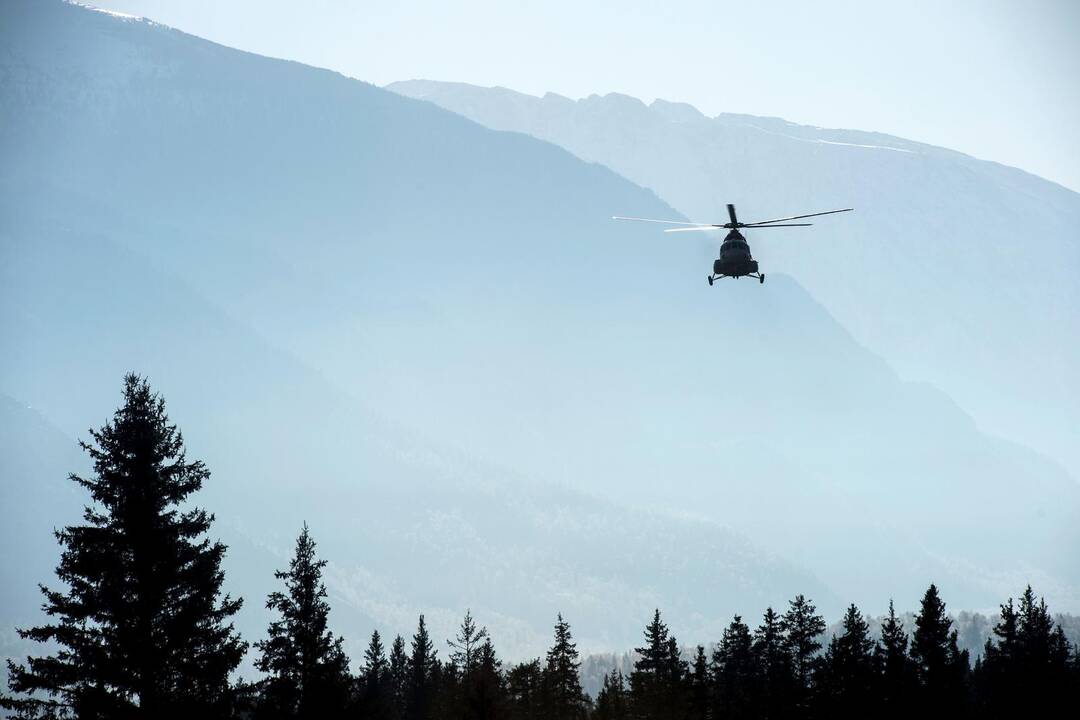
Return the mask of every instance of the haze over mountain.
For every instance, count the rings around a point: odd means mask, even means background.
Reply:
[[[1080,310],[1080,194],[1024,172],[940,148],[878,133],[799,126],[780,119],[734,114],[706,117],[690,105],[659,100],[649,105],[623,95],[592,96],[578,101],[552,94],[539,98],[505,89],[426,81],[407,81],[388,86],[403,95],[429,100],[492,128],[526,133],[562,146],[585,160],[602,163],[646,187],[696,222],[726,221],[725,203],[734,201],[744,222],[854,205],[855,214],[817,220],[815,228],[749,233],[754,253],[766,272],[791,272],[860,342],[886,358],[905,378],[929,382],[949,393],[988,431],[1053,455],[1080,479],[1080,337],[1075,329]],[[686,236],[657,236],[657,242],[674,245]],[[640,212],[626,207],[613,214],[636,215]]]
[[[1030,581],[1060,610],[1080,608],[1076,536],[1077,488],[1058,467],[1024,448],[985,436],[949,398],[931,387],[901,382],[885,362],[865,350],[793,279],[773,273],[766,284],[732,283],[710,290],[702,280],[712,250],[707,239],[660,243],[653,229],[615,226],[607,217],[624,207],[660,217],[675,212],[650,192],[543,141],[482,127],[456,114],[326,71],[245,54],[163,27],[60,3],[18,1],[0,7],[0,122],[5,129],[0,144],[0,391],[12,397],[2,421],[37,439],[5,446],[3,523],[25,506],[50,507],[40,495],[71,457],[65,443],[108,418],[127,369],[147,374],[185,433],[190,455],[206,460],[215,475],[198,501],[218,515],[217,529],[232,546],[227,584],[248,601],[245,631],[259,635],[262,601],[300,523],[307,519],[330,565],[335,624],[356,644],[374,627],[405,633],[423,610],[440,638],[469,606],[511,658],[541,649],[557,610],[571,618],[584,648],[626,648],[653,606],[663,607],[680,636],[706,641],[737,611],[749,614],[805,591],[831,614],[847,601],[912,607],[924,584],[936,579],[954,607],[988,607]],[[49,530],[71,514],[58,506],[55,516],[34,512],[22,541],[55,549]]]

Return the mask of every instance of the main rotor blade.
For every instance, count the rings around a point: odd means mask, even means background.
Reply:
[[[694,231],[712,231],[726,229],[724,226],[718,225],[697,225],[699,226],[664,229],[664,233]]]
[[[744,224],[745,227],[757,226],[787,221],[830,214],[852,211],[854,208],[849,208],[843,209],[822,212],[802,215],[779,218],[771,220],[748,223]]]
[[[634,217],[612,216],[612,220],[619,220],[636,221],[666,224],[682,225],[687,226],[704,226],[705,224],[700,223],[677,221],[669,220],[653,219]]]
[[[779,224],[757,225],[746,225],[741,227],[755,230],[760,229],[765,229],[777,227],[797,227],[812,226],[812,223],[793,223],[789,224]]]

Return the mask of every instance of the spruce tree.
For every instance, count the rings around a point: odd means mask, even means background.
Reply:
[[[477,651],[474,665],[463,681],[464,689],[464,712],[459,716],[469,720],[494,720],[504,715],[506,710],[505,691],[501,669],[502,663],[498,658],[490,638],[486,638]]]
[[[540,720],[545,717],[546,706],[544,682],[544,670],[539,658],[521,663],[510,668],[506,675],[506,684],[508,715],[512,720]]]
[[[877,651],[877,667],[880,674],[879,685],[879,697],[882,716],[886,718],[895,718],[908,717],[915,680],[914,668],[908,655],[908,637],[903,625],[897,617],[892,600],[890,600],[888,615],[882,624],[880,641]]]
[[[915,626],[910,651],[919,685],[917,712],[939,715],[960,713],[963,709],[966,692],[965,686],[968,670],[968,660],[966,652],[958,651],[956,631],[951,629],[952,622],[945,612],[945,604],[941,599],[935,585],[931,584],[922,599],[919,613],[915,618]]]
[[[875,643],[870,636],[868,624],[853,603],[845,613],[840,634],[832,637],[818,671],[817,692],[819,715],[838,719],[863,717],[875,703],[876,682],[875,653]]]
[[[708,661],[704,646],[698,645],[690,667],[689,686],[689,697],[687,711],[687,717],[691,720],[707,720],[710,712],[710,699],[711,679]]]
[[[1061,628],[1054,623],[1044,600],[1037,600],[1029,585],[1015,608],[1011,599],[1001,607],[1000,619],[994,629],[995,640],[988,640],[975,679],[980,697],[980,711],[988,717],[1006,717],[1021,713],[1048,715],[1067,700],[1070,676],[1069,663],[1071,648]]]
[[[634,717],[645,719],[669,717],[678,717],[685,700],[683,683],[687,672],[686,663],[682,660],[677,641],[669,632],[657,608],[652,621],[644,628],[645,642],[643,647],[634,649],[638,657],[630,677],[630,700]]]
[[[80,443],[93,461],[94,475],[86,478],[71,474],[70,479],[89,492],[92,501],[83,512],[84,524],[67,527],[55,533],[62,550],[56,574],[64,590],[42,589],[51,623],[18,631],[21,638],[50,645],[49,653],[19,663],[9,662],[9,689],[17,695],[2,701],[4,707],[26,717],[153,718],[181,715],[223,718],[230,710],[229,674],[238,666],[246,648],[229,622],[242,603],[222,594],[224,545],[205,538],[214,517],[188,504],[210,475],[203,463],[186,459],[182,435],[166,416],[164,400],[141,378],[131,373],[124,378],[123,404],[100,430],[90,430],[92,441]]]
[[[551,720],[578,720],[586,714],[586,704],[580,681],[579,673],[580,661],[576,645],[573,641],[569,625],[559,613],[554,630],[554,644],[547,654],[544,673],[545,717]]]
[[[471,615],[471,611],[467,609],[456,639],[446,641],[451,649],[450,661],[456,665],[466,676],[471,673],[478,659],[480,649],[488,638],[487,628],[478,628]]]
[[[356,705],[359,714],[370,720],[391,720],[394,716],[394,693],[390,666],[386,657],[380,634],[376,629],[372,634],[367,648],[364,654],[363,665],[357,680]]]
[[[821,648],[820,638],[826,628],[824,618],[817,614],[816,607],[801,594],[789,602],[789,609],[780,620],[780,626],[785,635],[785,642],[788,647],[798,688],[804,690],[808,688],[815,659]]]
[[[285,590],[270,593],[265,606],[279,615],[268,627],[268,638],[255,644],[260,653],[256,667],[269,676],[263,681],[259,712],[259,717],[278,718],[336,717],[343,715],[348,703],[350,682],[347,658],[342,648],[343,640],[328,629],[329,606],[321,574],[327,561],[317,559],[313,540],[305,523],[295,545],[295,550],[288,570],[275,572],[275,577],[284,582]]]
[[[756,688],[758,681],[758,670],[753,650],[753,641],[748,627],[737,614],[724,632],[720,642],[714,652],[712,660],[713,690],[713,717],[736,720],[753,717],[756,713]]]
[[[795,677],[791,655],[783,633],[780,616],[770,607],[764,613],[762,622],[753,635],[753,649],[760,676],[758,692],[763,717],[772,718],[787,718],[793,713],[796,700],[795,693]]]
[[[405,720],[428,720],[434,703],[440,677],[440,664],[427,630],[424,615],[419,616],[417,630],[412,639],[405,689]]]
[[[594,720],[629,720],[630,716],[628,696],[624,676],[617,668],[604,676],[602,686],[597,696],[593,716]]]
[[[405,642],[401,635],[396,635],[392,644],[388,662],[388,669],[391,700],[391,717],[397,720],[402,720],[405,716],[406,700],[409,677],[409,659],[405,649]]]

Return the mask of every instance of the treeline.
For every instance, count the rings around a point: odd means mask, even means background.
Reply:
[[[1075,706],[1080,685],[1080,654],[1030,588],[1006,603],[979,659],[972,665],[934,584],[929,587],[909,629],[890,607],[877,639],[858,607],[849,606],[839,630],[823,645],[824,619],[804,596],[794,597],[782,614],[769,609],[754,628],[737,615],[710,650],[698,645],[689,660],[657,610],[646,626],[630,672],[609,672],[594,699],[581,690],[579,655],[568,623],[558,615],[551,647],[542,658],[515,664],[502,662],[487,631],[466,611],[459,630],[441,658],[422,615],[412,636],[388,641],[374,631],[354,676],[342,640],[328,628],[329,607],[316,545],[305,524],[288,567],[276,573],[281,588],[266,599],[275,620],[251,647],[230,622],[242,603],[222,592],[224,545],[206,539],[213,517],[187,501],[210,475],[203,463],[186,459],[180,432],[168,421],[163,402],[140,377],[125,377],[124,404],[83,446],[93,460],[94,477],[70,476],[91,494],[82,524],[55,532],[62,551],[56,572],[61,588],[42,587],[47,624],[17,631],[23,639],[42,643],[42,654],[8,664],[10,695],[0,699],[12,718],[352,718],[378,720],[635,720],[656,719],[689,720],[888,717],[1018,717]],[[234,679],[235,670],[250,649],[262,678],[252,683]]]

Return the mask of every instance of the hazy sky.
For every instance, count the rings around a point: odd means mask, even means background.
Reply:
[[[574,98],[617,90],[650,101],[655,97],[690,102],[709,115],[725,111],[778,116],[800,123],[881,131],[952,148],[1025,169],[1080,191],[1080,0],[939,0],[776,2],[673,0],[667,2],[462,0],[443,2],[312,0],[98,0],[98,6],[144,16],[233,47],[321,66],[381,85],[395,80],[423,78],[503,86],[538,95],[550,90]]]

